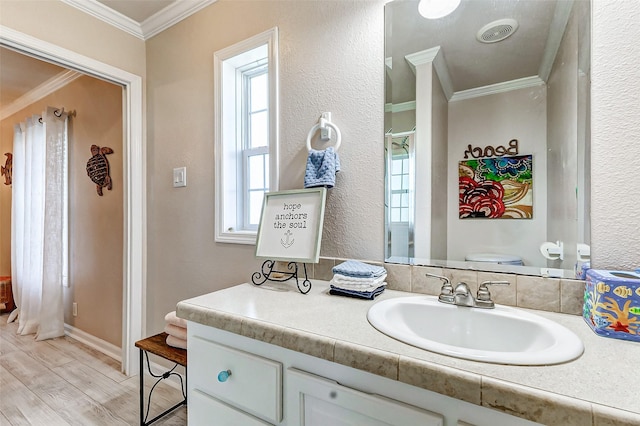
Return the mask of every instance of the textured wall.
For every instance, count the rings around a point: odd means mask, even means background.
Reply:
[[[378,260],[383,258],[383,99],[384,74],[383,53],[383,1],[229,1],[221,0],[151,39],[147,42],[149,175],[148,236],[148,332],[162,327],[162,318],[179,300],[249,280],[259,265],[254,256],[254,246],[214,243],[213,72],[214,52],[275,26],[279,27],[280,103],[280,167],[281,189],[302,188],[306,158],[305,139],[323,111],[329,111],[342,132],[342,146],[339,152],[342,165],[335,187],[328,194],[321,252],[323,256],[349,257]],[[175,189],[171,187],[171,169],[179,166],[187,166],[188,187]]]
[[[344,134],[343,157],[344,169],[328,201],[327,227],[323,240],[323,255],[382,259],[383,224],[382,106],[383,102],[383,1],[350,2],[230,2],[222,0],[147,42],[146,66],[153,71],[148,85],[149,119],[148,222],[149,246],[147,297],[149,333],[161,327],[161,316],[179,300],[249,278],[247,274],[255,268],[252,246],[233,246],[213,243],[213,225],[212,52],[276,25],[280,27],[282,174],[284,189],[300,186],[305,155],[303,147],[305,135],[322,111],[331,111]],[[640,83],[638,68],[640,61],[640,3],[632,0],[594,1],[593,68],[593,228],[592,251],[595,266],[605,268],[629,268],[640,265],[640,211],[637,207],[640,182],[635,175],[640,168]],[[137,74],[146,75],[144,43],[60,2],[1,0],[0,23]],[[170,188],[172,167],[188,165],[189,187],[176,190]]]
[[[640,170],[640,72],[638,67],[640,63],[640,2],[631,0],[593,1],[592,95],[592,263],[598,268],[640,268],[640,180],[637,175]]]

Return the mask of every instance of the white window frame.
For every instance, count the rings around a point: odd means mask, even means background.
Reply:
[[[409,153],[404,153],[396,155],[392,155],[390,176],[391,198],[389,202],[390,206],[390,219],[391,223],[409,223],[409,203],[403,204],[402,201],[402,195],[406,195],[408,199],[410,190],[409,185],[410,176],[409,167]],[[395,161],[399,161],[403,162],[402,173],[396,174],[393,173],[393,165]],[[399,176],[401,180],[400,188],[393,188],[393,177]],[[394,198],[393,195],[400,195],[401,203],[397,205],[393,203]],[[400,220],[395,221],[392,219],[394,210],[399,212]],[[406,210],[407,214],[407,220],[402,220],[402,210]],[[404,185],[404,177],[407,176],[407,186]],[[404,161],[406,160],[407,164],[405,169]]]
[[[242,153],[241,138],[242,130],[240,105],[236,82],[238,71],[252,61],[264,56],[262,49],[266,48],[266,56],[268,61],[269,131],[269,191],[277,191],[279,187],[278,178],[279,174],[278,159],[279,138],[278,121],[279,116],[278,101],[278,29],[275,27],[264,32],[214,53],[214,133],[215,143],[214,147],[215,165],[215,241],[227,243],[255,244],[257,229],[239,229],[241,224],[245,219],[241,206],[242,202],[238,203],[239,197],[244,197],[246,177],[243,173],[238,155]]]

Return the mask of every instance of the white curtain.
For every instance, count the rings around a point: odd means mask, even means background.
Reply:
[[[49,106],[41,117],[34,116],[14,127],[14,139],[12,205],[12,282],[17,308],[10,316],[11,321],[18,317],[18,334],[34,334],[37,341],[64,335],[64,325],[62,287],[68,285],[68,236],[67,115]]]

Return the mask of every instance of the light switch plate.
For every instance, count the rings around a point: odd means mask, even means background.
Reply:
[[[186,187],[187,183],[186,172],[186,167],[182,167],[178,168],[174,168],[173,171],[173,187]]]

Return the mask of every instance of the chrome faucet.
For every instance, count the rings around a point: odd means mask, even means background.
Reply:
[[[454,293],[454,305],[460,306],[475,307],[476,305],[475,300],[472,294],[470,289],[466,283],[461,282],[456,285]]]
[[[490,285],[510,285],[509,281],[484,281],[479,286],[476,298],[474,298],[468,285],[463,282],[459,282],[454,289],[447,277],[426,273],[426,275],[437,278],[442,280],[443,282],[438,300],[443,303],[451,304],[459,306],[483,308],[488,309],[494,308],[495,304],[492,299],[488,287]]]

